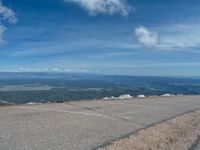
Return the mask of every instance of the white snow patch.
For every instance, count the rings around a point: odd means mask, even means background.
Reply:
[[[30,102],[25,104],[29,105],[33,105],[37,104],[41,104],[43,103],[38,103]]]
[[[138,95],[138,98],[145,98],[145,95]]]
[[[120,99],[132,99],[133,97],[131,95],[127,94],[123,95],[122,95],[118,97],[110,96],[112,97],[107,97],[103,98],[104,100],[113,99],[117,99],[115,100]]]
[[[117,98],[119,99],[129,99],[133,98],[131,95],[127,94],[126,95],[122,95]]]
[[[110,99],[118,99],[116,97],[112,96],[111,95]]]
[[[171,96],[173,95],[166,93],[168,94],[164,94],[160,96],[167,97]]]

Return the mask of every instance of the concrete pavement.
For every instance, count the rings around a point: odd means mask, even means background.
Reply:
[[[0,150],[42,150],[46,149],[53,150],[82,150],[95,149],[95,148],[106,144],[110,142],[153,124],[157,123],[176,116],[196,109],[200,109],[200,96],[180,96],[176,97],[162,97],[139,99],[98,101],[83,101],[69,102],[57,104],[28,105],[0,107]]]

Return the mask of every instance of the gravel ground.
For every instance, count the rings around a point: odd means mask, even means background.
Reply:
[[[143,130],[141,130],[135,134],[123,139],[116,141],[104,148],[100,148],[99,150],[187,150],[191,148],[191,147],[197,139],[198,135],[200,135],[200,110],[199,110],[179,116],[172,119],[159,124],[157,124],[153,126]]]

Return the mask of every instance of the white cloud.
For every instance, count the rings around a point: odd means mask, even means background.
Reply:
[[[148,48],[155,47],[157,45],[158,41],[158,37],[157,33],[153,32],[142,26],[135,28],[135,36],[137,39],[139,43]]]
[[[191,23],[174,24],[165,26],[160,28],[160,43],[158,46],[159,49],[170,50],[187,50],[191,48],[198,48],[199,50],[200,42],[200,22],[189,22]]]
[[[2,20],[7,20],[11,23],[16,23],[17,21],[17,19],[13,10],[7,7],[2,4],[2,1],[0,1],[0,15],[2,16],[1,19]]]
[[[142,26],[135,28],[135,36],[136,40],[133,42],[130,37],[126,36],[129,34],[120,34],[120,36],[112,36],[115,37],[119,37],[110,43],[103,45],[109,48],[114,48],[123,49],[125,50],[121,53],[116,52],[111,55],[126,55],[125,49],[135,50],[136,51],[142,49],[141,45],[145,47],[153,49],[157,51],[161,50],[164,51],[185,51],[193,53],[200,53],[200,20],[195,19],[197,20],[193,20],[181,22],[176,22],[167,24],[163,24],[160,26],[157,25],[153,27],[157,32],[153,32],[150,30]],[[123,27],[124,33],[128,33],[131,29],[127,27]],[[158,35],[157,33],[159,33],[159,37]]]
[[[128,5],[125,0],[64,0],[67,2],[72,2],[77,4],[88,11],[90,15],[96,15],[100,13],[105,14],[114,15],[112,14],[117,14],[117,13],[122,15],[123,16],[127,16],[133,7]]]
[[[3,37],[6,30],[6,26],[5,28],[1,23],[3,21],[8,21],[10,23],[16,23],[17,21],[17,19],[13,10],[3,5],[1,0],[0,1],[0,44],[3,43]]]
[[[5,33],[6,28],[4,26],[0,25],[0,43],[4,42],[3,41],[4,31]]]
[[[87,73],[91,72],[90,70],[78,68],[74,69],[68,68],[56,68],[58,67],[54,68],[55,67],[49,68],[45,67],[39,68],[38,67],[34,68],[35,67],[31,68],[21,67],[19,69],[13,70],[14,69],[10,70],[5,70],[8,72],[14,72],[12,71],[17,72],[63,72],[68,73],[72,72],[70,73],[75,72],[73,73],[77,72],[78,74],[78,72]],[[1,69],[0,71],[2,71]]]

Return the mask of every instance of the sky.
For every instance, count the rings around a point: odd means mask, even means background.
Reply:
[[[200,76],[200,0],[100,0],[0,0],[0,71],[15,71],[48,72],[52,71],[57,72],[92,72],[104,74],[133,75],[152,76]]]

